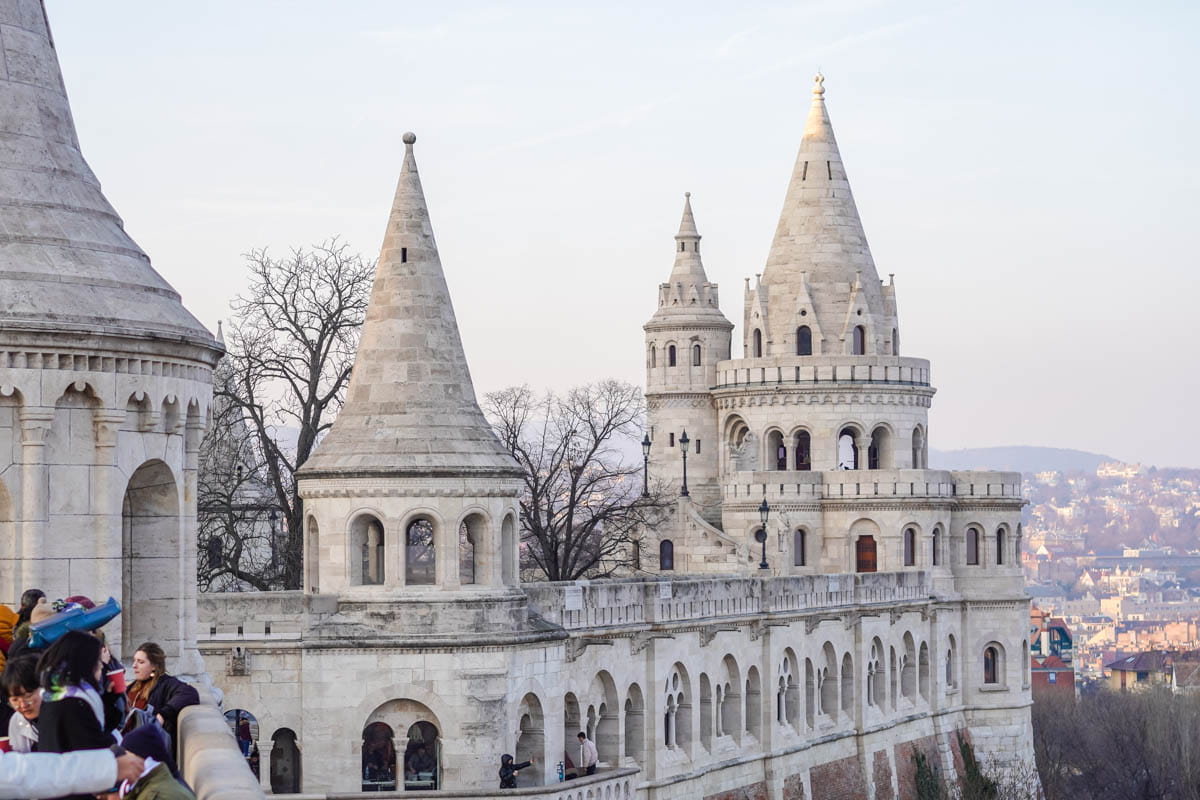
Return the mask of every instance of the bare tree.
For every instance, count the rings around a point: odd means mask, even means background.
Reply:
[[[652,488],[644,495],[641,460],[630,462],[624,452],[636,452],[644,429],[645,405],[640,388],[622,381],[606,380],[572,389],[563,396],[550,392],[537,396],[528,386],[512,387],[485,395],[483,407],[503,445],[509,449],[524,470],[525,489],[519,502],[522,531],[522,567],[538,571],[549,581],[566,581],[585,577],[601,577],[638,568],[644,529],[659,517],[668,502]]]
[[[280,542],[274,568],[265,569],[254,582],[247,575],[237,579],[260,588],[300,588],[302,577],[302,510],[294,477],[341,408],[367,304],[375,267],[336,238],[308,249],[296,249],[284,258],[275,258],[262,248],[246,255],[250,276],[249,290],[231,303],[233,314],[227,338],[228,378],[214,388],[215,402],[227,404],[231,419],[247,429],[254,445],[225,443],[254,465],[254,479],[268,488],[270,505],[277,509]],[[235,496],[238,480],[234,480],[210,497]],[[230,549],[222,558],[248,542],[244,538],[239,546],[227,541]],[[201,520],[201,527],[222,525],[210,520]]]

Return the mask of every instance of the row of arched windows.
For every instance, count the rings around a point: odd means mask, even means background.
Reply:
[[[728,465],[729,471],[757,470],[762,469],[778,471],[809,471],[813,469],[813,437],[808,430],[801,428],[787,436],[777,427],[769,427],[760,445],[759,440],[743,419],[735,415],[725,421],[732,463]],[[847,423],[840,428],[833,444],[832,464],[825,469],[859,470],[896,469],[898,460],[894,434],[888,425],[879,422],[872,429],[858,423]],[[927,469],[926,431],[920,424],[913,428],[907,443],[911,443],[911,460],[908,466],[914,469]]]
[[[355,516],[349,526],[350,568],[349,581],[350,585],[383,585],[389,581],[387,573],[387,538],[383,523],[373,514],[365,513]],[[438,553],[435,523],[427,517],[416,517],[406,524],[401,545],[403,556],[403,586],[433,586],[438,581],[437,570]],[[480,514],[469,514],[459,523],[457,534],[457,582],[462,585],[471,585],[484,580],[484,559],[492,556],[488,551],[488,521]],[[501,527],[500,577],[503,583],[512,583],[515,577],[508,556],[515,551],[515,526],[510,515]],[[310,575],[309,584],[316,592],[316,572],[320,569],[316,553],[319,543],[316,520],[309,517],[308,557]]]
[[[675,367],[678,365],[678,355],[676,345],[672,344],[667,346],[666,351],[667,367]],[[702,346],[697,343],[692,345],[692,366],[702,366],[703,362],[703,355]],[[657,368],[657,347],[651,344],[650,353],[650,368]]]
[[[795,333],[795,354],[799,356],[813,356],[813,338],[811,328],[805,324],[796,328]],[[856,325],[851,332],[851,355],[866,355],[867,345],[867,335],[865,325]],[[760,358],[764,356],[763,338],[761,329],[755,328],[752,334],[752,357]],[[892,329],[892,355],[899,355],[898,338],[898,330]]]

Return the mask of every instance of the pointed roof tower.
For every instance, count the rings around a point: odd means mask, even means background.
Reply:
[[[677,316],[684,315],[707,317],[719,317],[722,323],[728,324],[720,310],[716,284],[709,281],[704,268],[699,248],[701,238],[695,220],[690,201],[690,192],[685,192],[685,203],[678,232],[675,236],[675,257],[668,282],[660,284],[659,306],[648,326],[669,317],[677,322]]]
[[[816,315],[826,333],[841,332],[853,287],[859,279],[872,315],[884,316],[878,276],[851,190],[825,103],[824,75],[818,74],[815,78],[809,114],[762,279],[769,286],[771,299],[786,297],[790,306],[803,288],[805,272]]]
[[[149,258],[125,232],[122,221],[102,193],[100,185],[81,153],[43,5],[39,0],[0,0],[0,189],[0,328],[9,331],[97,333],[184,340],[219,352],[211,334],[183,306],[177,292],[152,268]]]
[[[404,133],[406,151],[387,226],[346,402],[333,427],[301,470],[304,477],[372,475],[411,475],[434,478],[474,475],[521,476],[520,468],[494,434],[478,406],[443,271],[413,151],[416,135]]]

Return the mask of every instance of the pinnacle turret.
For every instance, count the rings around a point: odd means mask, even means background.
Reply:
[[[403,139],[406,150],[378,264],[346,402],[333,427],[302,470],[306,476],[374,474],[444,477],[462,474],[520,475],[517,464],[496,438],[478,406],[440,259],[414,155],[415,134],[405,133]]]

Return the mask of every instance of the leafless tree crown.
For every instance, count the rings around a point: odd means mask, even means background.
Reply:
[[[581,577],[600,577],[638,568],[644,530],[658,519],[667,503],[653,488],[644,496],[643,466],[636,452],[644,429],[645,407],[641,388],[614,379],[580,386],[562,395],[554,393],[536,394],[527,386],[511,387],[485,395],[483,407],[498,436],[524,469],[525,488],[519,504],[522,529],[522,568],[551,581],[575,580]]]
[[[336,238],[308,249],[297,249],[278,259],[262,248],[245,255],[250,273],[249,290],[233,301],[225,361],[214,388],[214,405],[218,410],[202,456],[207,472],[201,479],[201,584],[218,588],[229,582],[259,589],[300,588],[302,573],[302,511],[294,480],[295,471],[306,461],[342,406],[369,297],[375,267]],[[259,513],[246,506],[277,509],[278,525],[269,560],[251,553],[259,546],[259,525],[245,522]],[[214,535],[223,539],[220,552],[209,539]]]

